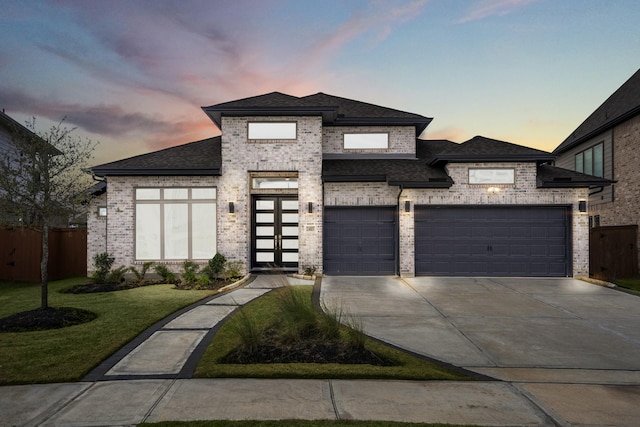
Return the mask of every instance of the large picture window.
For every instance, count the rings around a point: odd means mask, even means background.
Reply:
[[[216,252],[216,188],[137,188],[135,194],[135,224],[136,260],[195,260],[212,258]]]
[[[576,154],[575,159],[575,171],[599,177],[604,177],[603,144],[601,143]]]

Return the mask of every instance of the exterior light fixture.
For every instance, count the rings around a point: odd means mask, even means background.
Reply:
[[[309,214],[313,213],[313,202],[308,202],[308,212]]]
[[[235,209],[234,202],[229,202],[229,212],[230,214],[234,214],[235,213]]]
[[[498,187],[494,187],[492,186],[487,188],[487,192],[490,194],[496,194],[500,192],[502,190]]]
[[[404,208],[405,212],[410,212],[411,207],[410,202],[408,199],[404,204]]]
[[[578,204],[579,212],[583,213],[587,212],[587,202],[583,200],[581,202],[580,200]]]

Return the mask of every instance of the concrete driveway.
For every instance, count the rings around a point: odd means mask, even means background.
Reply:
[[[640,298],[611,289],[569,278],[550,279],[526,278],[455,278],[421,277],[405,279],[390,277],[327,277],[322,280],[322,299],[326,305],[341,305],[362,319],[368,334],[403,348],[486,375],[510,381],[581,381],[591,377],[595,383],[610,382],[640,384]]]

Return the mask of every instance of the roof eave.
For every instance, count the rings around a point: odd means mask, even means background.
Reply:
[[[547,162],[556,159],[556,156],[551,154],[547,155],[535,154],[530,155],[514,154],[497,155],[493,154],[487,155],[450,154],[449,154],[437,156],[430,160],[429,165],[433,166],[440,165],[452,162],[452,163],[495,162],[499,163],[502,162]]]
[[[221,120],[222,116],[232,116],[234,117],[247,116],[316,116],[314,115],[322,116],[323,121],[332,122],[336,120],[337,116],[337,107],[311,107],[299,106],[285,107],[287,106],[273,107],[224,107],[220,108],[212,107],[201,107],[205,113],[209,116],[216,125],[221,129]]]
[[[330,176],[323,176],[321,181],[330,183],[333,182],[386,182],[387,180],[385,175],[334,175]]]
[[[208,169],[156,169],[152,168],[146,169],[109,169],[95,168],[90,170],[94,175],[102,178],[110,176],[217,176],[221,175],[220,169],[216,168]]]

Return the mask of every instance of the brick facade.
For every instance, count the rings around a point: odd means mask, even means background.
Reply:
[[[637,169],[640,164],[640,123],[640,115],[639,115],[614,127],[613,132],[613,167],[615,184],[613,186],[613,202],[598,205],[590,206],[589,215],[593,216],[600,215],[600,226],[640,225],[640,174]],[[638,263],[640,264],[640,251]],[[637,246],[640,245],[640,237]]]

